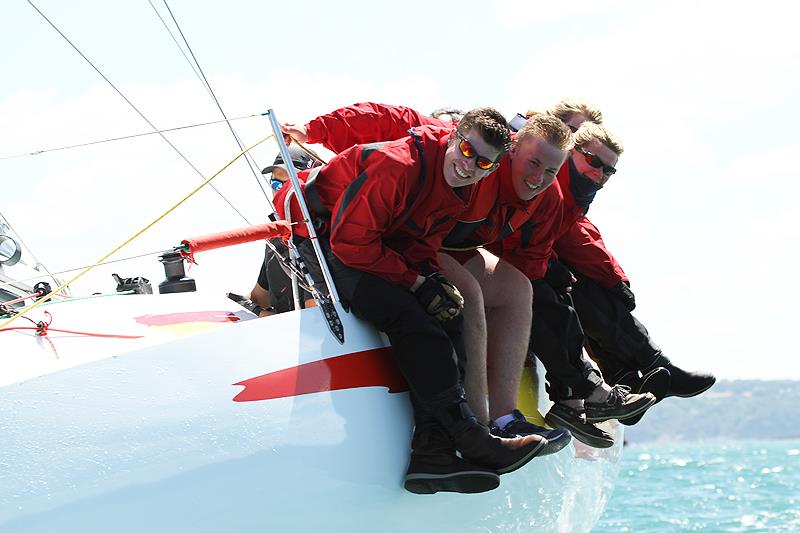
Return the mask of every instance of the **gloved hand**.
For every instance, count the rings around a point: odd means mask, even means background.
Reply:
[[[459,315],[463,307],[464,301],[463,297],[455,286],[450,283],[440,272],[435,272],[424,277],[422,282],[414,285],[411,290],[427,313],[434,316],[440,321],[447,321]]]
[[[608,289],[611,294],[622,302],[628,311],[633,311],[636,306],[635,298],[634,294],[629,287],[629,282],[625,281],[621,281],[616,285]]]
[[[558,293],[563,294],[571,292],[573,283],[577,281],[572,273],[564,264],[559,261],[550,261],[544,280]]]

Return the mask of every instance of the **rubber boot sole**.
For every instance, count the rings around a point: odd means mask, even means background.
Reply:
[[[542,438],[542,440],[523,457],[511,465],[497,470],[497,474],[504,474],[512,472],[522,467],[536,457],[546,448],[548,441],[546,438]]]
[[[662,400],[666,395],[669,389],[671,381],[671,377],[669,371],[662,366],[650,372],[642,378],[642,382],[636,392],[639,393],[649,392],[656,397],[656,403]],[[620,421],[621,424],[631,426],[639,422],[645,413],[640,414]]]
[[[568,429],[574,438],[590,447],[603,449],[612,447],[614,443],[613,437],[592,425],[598,432],[602,432],[604,435],[587,433],[585,426],[590,424],[575,423],[571,420],[549,412],[545,417],[547,424],[553,427],[560,427]]]
[[[547,437],[547,443],[543,449],[539,452],[538,457],[542,457],[554,454],[558,452],[568,445],[571,441],[572,437],[571,433],[565,428],[560,428],[564,431],[554,437],[552,437],[553,432],[557,430],[550,431],[551,437]]]
[[[467,470],[463,471],[444,474],[416,473],[405,475],[404,488],[410,492],[417,494],[434,494],[438,492],[451,492],[471,494],[486,492],[496,489],[500,483],[500,477],[495,473],[490,471],[476,470]]]

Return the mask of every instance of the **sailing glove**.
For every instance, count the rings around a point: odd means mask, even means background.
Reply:
[[[573,283],[577,281],[573,274],[564,264],[559,261],[551,261],[548,266],[548,267],[544,280],[559,294],[565,294],[571,292]]]
[[[633,311],[636,306],[635,297],[629,286],[629,282],[625,281],[622,281],[617,284],[609,289],[608,289],[611,294],[622,302],[628,311]]]
[[[453,285],[439,272],[435,272],[426,276],[421,284],[411,289],[419,302],[428,314],[432,315],[440,321],[447,321],[459,315],[464,304],[464,300],[457,288]]]

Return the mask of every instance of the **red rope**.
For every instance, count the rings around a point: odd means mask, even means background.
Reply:
[[[17,303],[18,303],[31,298],[39,297],[44,295],[44,291],[39,290],[35,293],[12,300],[3,303],[7,306]]]
[[[1,305],[4,307],[3,311],[14,311],[9,306],[23,301],[32,298],[41,297],[45,295],[44,291],[40,290],[35,293],[31,294],[15,299],[5,302]],[[64,298],[72,298],[71,296],[60,294],[56,294],[53,296],[58,296]]]
[[[76,331],[53,328],[49,328],[47,324],[40,322],[44,327],[22,326],[4,328],[0,328],[0,332],[18,330],[35,330],[37,335],[44,336],[49,332],[57,332],[94,337],[128,339],[144,338],[140,335],[135,336],[111,334],[106,334]]]
[[[24,326],[0,328],[0,332],[18,330],[35,330],[37,336],[47,336],[49,331],[94,337],[126,339],[136,339],[145,337],[140,335],[131,336],[127,335],[109,334],[76,331],[70,330],[51,328],[49,327],[52,322],[52,316],[48,311],[44,311],[47,321],[43,321],[36,322],[28,317],[22,316],[35,326]]]

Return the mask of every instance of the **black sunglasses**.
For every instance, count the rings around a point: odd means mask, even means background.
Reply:
[[[577,151],[584,155],[585,159],[589,165],[595,168],[602,169],[602,171],[605,176],[609,176],[613,175],[617,170],[612,166],[604,164],[600,157],[593,153],[576,146]]]

